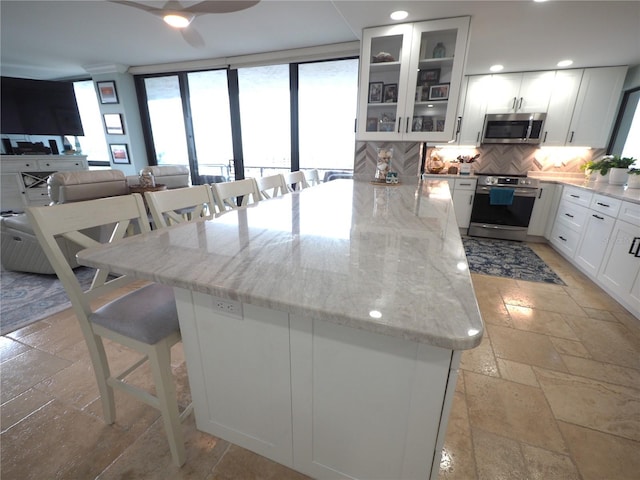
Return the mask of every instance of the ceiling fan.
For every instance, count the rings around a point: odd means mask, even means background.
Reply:
[[[179,29],[185,41],[194,47],[199,48],[204,47],[205,43],[202,37],[193,26],[190,25],[197,16],[208,14],[218,14],[235,12],[249,8],[257,4],[261,0],[229,0],[225,1],[209,0],[194,2],[183,2],[190,5],[183,6],[178,0],[169,0],[161,8],[150,4],[160,2],[147,2],[143,3],[127,0],[110,0],[111,2],[139,9],[148,12],[161,18],[169,25],[175,28]]]

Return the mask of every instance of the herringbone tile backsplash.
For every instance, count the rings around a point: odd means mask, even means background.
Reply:
[[[473,151],[471,155],[479,153],[480,157],[471,165],[473,173],[499,173],[515,175],[524,175],[531,171],[539,171],[561,173],[580,172],[580,166],[587,161],[598,158],[606,153],[604,149],[576,149],[566,148],[544,149],[535,146],[523,145],[483,145]],[[357,176],[373,178],[376,170],[377,148],[382,147],[393,147],[394,151],[391,170],[398,172],[399,177],[414,177],[420,174],[421,154],[421,143],[411,142],[356,142],[356,150],[354,168],[354,172]],[[462,152],[454,147],[438,148],[428,147],[427,158],[435,151],[448,166],[459,154],[470,155],[468,148]]]

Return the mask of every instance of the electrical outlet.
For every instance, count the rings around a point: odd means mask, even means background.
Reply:
[[[224,314],[235,317],[242,318],[242,307],[240,302],[224,299],[216,297],[212,297],[214,309]]]

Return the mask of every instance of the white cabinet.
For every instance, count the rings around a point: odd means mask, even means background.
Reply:
[[[472,207],[477,181],[475,178],[456,178],[455,181],[452,197],[457,223],[459,228],[468,228],[469,226]]]
[[[628,67],[607,67],[605,68],[590,68],[584,70],[567,138],[567,145],[576,146],[588,146],[594,148],[606,148],[617,110],[626,73]]]
[[[484,124],[484,120],[487,107],[487,96],[486,92],[489,91],[491,80],[491,75],[483,76],[471,76],[466,78],[466,85],[460,129],[457,142],[461,145],[478,145],[481,140],[481,136]]]
[[[0,209],[4,211],[23,212],[25,206],[34,205],[48,205],[50,201],[47,188],[47,178],[53,173],[60,171],[88,170],[88,166],[86,156],[24,155],[2,155],[0,159],[0,166],[2,174],[1,187],[2,185]]]
[[[583,74],[583,69],[573,70],[558,71],[555,76],[552,94],[549,102],[542,140],[542,146],[564,146],[567,141],[567,134],[569,130],[574,109],[575,109],[578,92]]]
[[[552,206],[557,185],[553,183],[544,182],[540,182],[538,193],[536,198],[531,216],[527,233],[528,235],[537,236],[545,236],[545,232],[554,212]]]
[[[620,212],[627,211],[635,212],[637,220],[633,224],[619,218],[615,222],[608,245],[604,253],[601,267],[597,276],[597,281],[615,298],[628,308],[640,319],[640,205],[627,202],[623,202]],[[629,215],[623,218],[631,218]]]
[[[610,197],[597,194],[593,196],[588,214],[586,219],[582,236],[576,251],[575,260],[576,264],[581,267],[587,273],[593,277],[597,275],[603,257],[603,253],[607,245],[614,225],[621,201]]]
[[[469,23],[469,16],[364,29],[362,42],[357,136],[358,140],[401,141],[448,141],[454,138],[463,64],[466,52]]]
[[[487,101],[487,113],[535,113],[546,112],[552,92],[555,71],[544,71],[542,72],[534,72],[493,75]]]
[[[471,212],[477,184],[477,179],[469,176],[462,176],[458,177],[450,176],[445,176],[437,174],[426,174],[422,177],[432,180],[447,180],[449,184],[449,188],[455,213],[457,224],[459,228],[466,229],[469,227]]]
[[[589,211],[588,207],[593,197],[593,193],[574,187],[564,186],[561,199],[551,234],[550,241],[556,248],[569,258],[573,259],[584,229]]]

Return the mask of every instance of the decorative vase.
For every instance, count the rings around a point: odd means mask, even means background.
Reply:
[[[608,174],[603,175],[599,172],[595,172],[592,176],[593,181],[598,182],[607,182],[609,181],[610,171],[606,173]]]
[[[433,58],[444,58],[446,55],[446,49],[442,42],[438,42],[433,51]]]
[[[626,183],[628,174],[628,168],[611,168],[609,176],[609,185],[623,185]]]
[[[640,189],[640,175],[634,174],[629,174],[627,184],[628,188],[639,189]]]
[[[390,172],[393,155],[393,147],[381,147],[377,148],[376,171],[374,180],[377,182],[386,183],[387,174]]]

